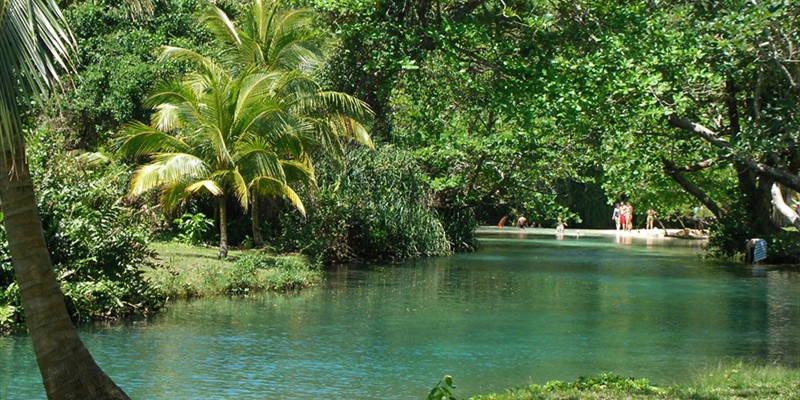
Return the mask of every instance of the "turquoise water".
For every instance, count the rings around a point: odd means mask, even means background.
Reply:
[[[343,267],[331,272],[324,286],[293,295],[268,295],[247,299],[222,298],[173,303],[163,315],[145,322],[81,327],[83,339],[103,369],[135,399],[300,399],[423,398],[444,374],[453,375],[459,397],[502,390],[512,386],[554,380],[573,380],[580,376],[610,371],[626,376],[645,377],[660,385],[688,381],[696,368],[741,359],[800,367],[800,274],[796,272],[755,270],[749,266],[702,261],[696,242],[645,240],[617,243],[614,238],[526,237],[502,233],[482,239],[480,252],[395,266]],[[28,336],[0,338],[0,399],[43,399],[44,395]]]

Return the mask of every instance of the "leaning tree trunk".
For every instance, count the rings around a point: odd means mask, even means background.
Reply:
[[[0,199],[7,234],[8,244],[27,324],[34,346],[34,350],[47,394],[49,399],[128,399],[127,395],[100,369],[82,342],[70,320],[61,290],[55,276],[45,242],[30,175],[25,160],[24,149],[18,148],[15,155],[7,154],[0,166]]]
[[[217,197],[218,204],[219,218],[220,240],[220,244],[218,256],[219,259],[226,258],[228,254],[228,232],[227,221],[226,200],[226,196],[222,195]]]

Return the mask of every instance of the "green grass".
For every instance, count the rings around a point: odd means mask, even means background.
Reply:
[[[637,380],[609,374],[604,374],[591,378],[581,378],[574,382],[565,383],[557,381],[545,384],[510,389],[503,393],[477,396],[473,400],[553,400],[560,399],[583,400],[632,400],[655,399],[694,400],[743,400],[748,399],[793,400],[800,399],[800,369],[794,369],[778,366],[760,366],[739,362],[706,369],[696,374],[695,379],[689,384],[660,387],[644,379]]]
[[[307,261],[305,257],[297,255],[278,255],[256,250],[231,250],[228,257],[223,260],[217,259],[217,248],[202,246],[196,246],[175,242],[155,242],[150,245],[158,255],[157,262],[161,265],[155,268],[144,267],[144,276],[170,298],[183,298],[204,297],[225,294],[242,295],[265,290],[292,290],[317,284],[321,279],[321,274],[318,268]]]

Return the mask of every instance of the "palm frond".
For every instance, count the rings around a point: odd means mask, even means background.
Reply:
[[[55,88],[60,87],[59,71],[70,73],[75,71],[70,57],[75,51],[75,41],[56,3],[52,0],[4,0],[0,12],[0,150],[4,157],[7,151],[13,152],[18,144],[22,143],[21,116],[25,110],[19,109],[18,104],[30,104],[32,99],[43,99]]]
[[[276,196],[278,195],[285,196],[300,213],[304,216],[306,215],[305,209],[302,201],[298,194],[289,186],[286,183],[271,177],[259,177],[251,182],[251,189],[255,192],[263,196]]]
[[[131,182],[131,194],[135,195],[139,195],[155,188],[162,187],[169,187],[181,184],[185,185],[189,182],[193,182],[206,179],[209,172],[207,167],[202,160],[192,155],[191,154],[161,154],[155,156],[152,162],[141,167],[135,172]]]
[[[177,138],[138,121],[135,121],[124,126],[121,132],[121,137],[112,145],[116,149],[116,153],[124,156],[137,157],[159,153],[175,152],[180,153],[187,153],[191,151],[191,146]]]
[[[163,46],[161,49],[161,53],[158,58],[159,61],[170,60],[190,61],[211,75],[221,75],[226,74],[225,70],[210,58],[204,56],[194,51],[183,48],[171,46]]]
[[[226,43],[232,44],[238,47],[242,45],[242,41],[236,28],[225,12],[215,5],[212,4],[203,14],[201,19],[209,29],[214,37],[221,40]]]
[[[236,169],[232,171],[231,176],[233,184],[233,189],[236,196],[244,210],[248,210],[249,205],[250,201],[249,192],[248,186],[246,180],[239,170]]]
[[[124,3],[126,4],[129,18],[134,21],[146,18],[152,16],[153,12],[153,5],[152,0],[125,0]]]
[[[348,117],[341,116],[337,117],[329,118],[329,125],[337,135],[337,136],[350,138],[372,149],[375,148],[370,136],[365,127],[360,123],[354,119]]]
[[[80,154],[76,156],[76,159],[80,165],[88,168],[92,168],[110,164],[113,165],[114,163],[113,157],[108,153],[100,151],[96,152],[85,152]]]
[[[206,189],[210,193],[215,196],[219,196],[223,194],[223,190],[219,187],[217,183],[212,180],[202,180],[189,185],[185,189],[187,193],[192,194],[196,192],[201,189]]]
[[[186,190],[187,184],[183,182],[179,182],[174,185],[163,187],[160,196],[159,200],[165,211],[169,212],[174,210],[184,202],[189,197],[190,193]]]
[[[182,127],[182,120],[179,114],[180,110],[179,106],[167,103],[163,103],[155,107],[156,111],[151,118],[151,125],[157,129],[163,131],[170,131]]]

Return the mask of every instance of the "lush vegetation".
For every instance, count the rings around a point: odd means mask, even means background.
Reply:
[[[147,243],[152,236],[202,244],[218,241],[220,258],[230,246],[263,246],[306,255],[319,262],[398,260],[473,249],[472,227],[525,213],[531,222],[550,227],[560,217],[579,227],[610,227],[610,203],[622,199],[634,202],[637,214],[654,207],[665,223],[688,224],[693,209],[701,204],[710,216],[712,253],[720,257],[741,257],[745,238],[766,237],[770,261],[796,263],[800,258],[800,243],[795,230],[780,229],[785,220],[773,216],[770,189],[780,183],[791,206],[800,164],[798,119],[800,66],[796,61],[798,5],[727,0],[707,4],[642,2],[391,2],[376,4],[361,1],[221,2],[215,6],[199,0],[108,2],[71,2],[63,12],[76,33],[78,52],[73,62],[80,79],[72,78],[57,109],[42,107],[36,118],[29,118],[31,158],[49,246],[75,315],[112,317],[151,313],[159,304],[136,268],[151,261]],[[11,269],[3,268],[4,321],[19,311]],[[104,298],[121,306],[88,310],[79,305],[85,298]]]
[[[582,377],[572,382],[553,381],[542,385],[534,385],[509,389],[503,393],[475,396],[473,400],[535,400],[558,399],[628,400],[641,399],[694,399],[795,399],[800,388],[800,372],[776,366],[762,367],[741,363],[721,365],[700,372],[690,384],[683,385],[659,386],[645,379],[639,379],[611,374],[602,374],[592,377]],[[437,384],[428,396],[428,400],[451,400],[456,399],[457,390],[453,378],[447,376]]]
[[[191,297],[197,289],[174,282],[182,272],[169,271],[159,285],[145,279],[155,255],[148,244],[153,237],[173,237],[196,244],[219,243],[217,258],[227,258],[230,247],[262,247],[302,253],[317,262],[398,260],[472,249],[474,225],[524,213],[537,224],[551,226],[560,218],[582,227],[610,227],[611,204],[622,199],[636,204],[636,226],[642,226],[644,209],[655,208],[663,221],[682,223],[700,205],[710,213],[712,255],[739,258],[746,238],[765,237],[771,262],[800,263],[797,208],[800,164],[800,3],[785,1],[718,0],[697,2],[640,0],[623,2],[567,1],[386,1],[343,0],[245,1],[162,0],[10,1],[0,6],[0,147],[4,177],[0,185],[5,226],[0,274],[0,327],[21,323],[21,299],[46,299],[49,303],[29,315],[60,321],[53,330],[76,339],[60,306],[59,285],[75,320],[148,315],[159,308],[166,294]],[[315,282],[314,268],[249,253],[202,277],[209,293],[243,294],[252,289],[282,289]],[[52,91],[63,92],[56,107],[45,99]],[[24,278],[49,287],[15,283]]]
[[[375,137],[416,153],[442,205],[471,206],[484,222],[497,222],[502,215],[524,213],[548,227],[560,216],[590,227],[611,226],[609,203],[625,199],[636,204],[636,226],[644,225],[643,212],[652,206],[666,222],[691,218],[692,208],[702,205],[713,214],[712,245],[728,257],[742,251],[745,238],[768,237],[772,261],[797,262],[798,252],[776,242],[787,240],[779,228],[786,222],[773,218],[770,191],[774,183],[798,191],[798,63],[797,3],[782,2],[715,1],[711,2],[569,2],[565,1],[489,2],[389,2],[374,6],[363,1],[314,1],[323,12],[322,21],[340,34],[342,42],[329,67],[331,81],[367,100],[376,113]]]

